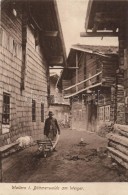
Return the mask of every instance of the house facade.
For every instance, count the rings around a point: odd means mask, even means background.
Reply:
[[[93,0],[89,2],[85,23],[85,32],[80,34],[83,37],[118,37],[118,51],[119,55],[118,62],[118,67],[116,71],[116,83],[115,90],[116,94],[115,98],[116,112],[115,111],[116,116],[116,120],[114,124],[112,133],[108,135],[108,150],[110,155],[119,163],[127,169],[128,169],[128,146],[127,148],[128,140],[128,21],[128,1],[122,1],[114,0],[110,1],[104,0],[106,1],[99,1]]]
[[[55,0],[49,1],[11,1],[2,0],[1,5],[1,15],[0,38],[0,146],[2,146],[14,142],[19,136],[31,135],[35,139],[39,139],[43,134],[44,121],[49,109],[49,104],[48,100],[50,95],[49,71],[49,67],[54,65],[65,66],[65,58],[66,60],[65,50],[56,2]]]
[[[126,1],[113,1],[109,2],[105,1],[104,2],[100,1],[92,0],[94,1],[89,1],[89,2],[85,23],[85,31],[87,32],[81,33],[81,37],[118,37],[119,45],[118,49],[119,55],[119,66],[116,72],[117,80],[117,123],[122,124],[128,124],[127,104],[128,94],[128,84],[127,86],[128,76],[127,72],[128,70],[128,26],[127,22],[128,14],[128,2]]]
[[[75,68],[68,70],[63,71],[62,78],[63,88],[64,94],[64,98],[70,98],[71,105],[72,121],[72,129],[84,130],[95,131],[95,132],[99,130],[101,126],[107,124],[108,126],[112,124],[116,120],[115,111],[116,113],[115,99],[116,91],[115,93],[116,77],[116,70],[118,67],[118,56],[116,47],[111,48],[104,46],[94,46],[74,45],[71,49],[67,61],[69,68]]]

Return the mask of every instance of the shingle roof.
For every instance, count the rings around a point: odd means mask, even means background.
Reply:
[[[82,50],[88,53],[96,53],[94,52],[101,54],[117,54],[118,52],[118,47],[114,46],[102,46],[98,45],[100,46],[88,45],[75,44],[74,46],[73,44],[71,48],[73,49],[77,49]]]

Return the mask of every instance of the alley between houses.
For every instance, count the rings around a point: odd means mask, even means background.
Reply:
[[[107,139],[99,136],[93,132],[83,131],[79,131],[67,129],[61,130],[61,134],[59,142],[57,146],[57,151],[50,154],[46,159],[36,153],[38,148],[37,145],[32,146],[11,155],[3,159],[2,163],[3,167],[3,180],[2,182],[6,183],[15,182],[17,183],[22,182],[26,182],[30,183],[32,182],[36,183],[41,182],[124,182],[128,181],[128,172],[123,168],[117,164],[113,161],[111,159],[107,154],[106,148],[107,144]]]

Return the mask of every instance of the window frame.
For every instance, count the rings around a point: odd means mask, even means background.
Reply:
[[[99,107],[99,121],[104,121],[105,116],[104,115],[104,106],[100,106],[102,107]]]
[[[105,121],[108,122],[110,121],[110,105],[106,105],[104,111],[105,109]]]
[[[2,125],[9,125],[10,123],[10,94],[5,92],[3,92],[3,99],[2,114]],[[3,120],[5,117],[5,123]],[[9,99],[7,100],[7,98],[8,96]],[[6,99],[4,99],[5,96]],[[8,101],[9,102],[5,102],[7,101]],[[8,114],[8,118],[7,116]],[[8,119],[8,123],[7,121]]]
[[[100,106],[98,110],[99,110],[98,113],[99,118],[98,116],[99,120],[100,121],[105,122],[109,122],[110,120],[110,105],[106,105],[104,106]]]
[[[44,122],[44,103],[41,103],[41,122]]]
[[[32,100],[32,122],[35,122],[36,120],[36,102],[33,98]]]

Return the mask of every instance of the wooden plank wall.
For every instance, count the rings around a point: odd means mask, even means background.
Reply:
[[[111,103],[111,88],[102,87],[100,90],[99,96],[98,99],[99,106],[110,105]]]
[[[29,94],[27,95],[32,94],[32,98],[36,100],[36,115],[37,115],[35,124],[30,122],[30,124],[33,129],[33,137],[36,138],[40,138],[40,137],[42,133],[43,125],[45,124],[41,123],[41,103],[44,103],[45,116],[47,116],[48,111],[47,98],[48,93],[47,88],[47,79],[48,75],[47,74],[47,70],[48,66],[47,66],[46,62],[39,45],[35,47],[35,41],[33,32],[30,27],[28,27],[27,32],[28,36],[27,37],[27,63],[26,68],[27,66],[26,74],[25,87],[25,91]],[[31,118],[30,116],[30,120],[31,122]],[[31,111],[30,114],[31,116]]]
[[[128,39],[127,41],[127,47],[124,51],[124,64],[125,68],[124,75],[124,81],[125,95],[125,120],[127,125],[128,123]]]
[[[62,82],[63,90],[71,86],[71,80],[62,80]],[[66,91],[67,93],[69,92],[67,91]]]
[[[84,80],[85,78],[85,73],[86,59],[85,55],[87,55],[83,52],[82,51],[79,57],[79,62],[78,77],[78,82],[80,82]],[[85,83],[81,84],[78,86],[78,90],[80,90],[84,88],[85,84],[83,84]]]
[[[76,71],[74,69],[72,73],[71,85],[77,84],[76,83]],[[76,91],[76,87],[73,87],[70,91],[70,93],[75,93]]]
[[[86,78],[88,78],[94,75],[99,71],[100,71],[101,67],[99,66],[102,66],[98,63],[97,62],[97,57],[95,55],[87,54],[86,57]],[[97,80],[98,82],[97,77],[94,78],[90,80],[86,83],[86,87],[97,82]]]
[[[22,26],[21,17],[16,17],[15,19],[11,18],[5,10],[2,10],[2,16],[1,20],[2,30],[0,41],[1,52],[0,53],[0,69],[1,67],[0,75],[2,83],[0,86],[0,122],[2,119],[2,110],[3,96],[3,92],[6,92],[10,94],[10,101],[11,103],[10,108],[11,116],[9,132],[5,134],[2,133],[2,126],[0,126],[0,141],[1,139],[0,145],[4,145],[11,141],[15,141],[18,137],[26,135],[32,135],[36,139],[40,138],[43,134],[43,127],[44,123],[41,120],[41,103],[44,103],[45,111],[45,117],[47,113],[47,74],[46,76],[47,69],[47,65],[43,56],[40,50],[40,47],[35,47],[34,35],[31,29],[27,27],[27,54],[26,58],[27,62],[26,63],[25,90],[23,90],[22,95],[20,90],[21,78],[22,54],[22,39],[21,32]],[[32,99],[36,99],[36,122],[32,122]]]
[[[71,106],[72,120],[71,125],[72,129],[81,130],[85,130],[83,131],[87,130],[87,115],[86,106],[87,105],[83,104],[82,100],[78,95],[77,99],[76,97],[72,99],[72,108]]]
[[[124,51],[124,65],[125,69],[124,74],[124,85],[126,93],[126,96],[128,96],[128,48],[126,49]],[[126,46],[128,47],[128,45]]]
[[[85,57],[84,52],[79,52],[78,55],[78,68],[79,66],[78,71],[78,83],[84,80],[85,78]],[[68,81],[64,80],[63,83],[64,87],[62,88],[66,88],[68,87],[76,84],[76,70],[72,70],[72,76],[71,80],[66,80]],[[71,93],[75,93],[76,91],[76,87],[74,87],[68,91],[66,91],[66,93],[71,94]],[[84,88],[84,84],[85,83],[81,84],[78,86],[78,90],[82,89]],[[74,68],[76,65],[77,64],[74,64]]]
[[[115,84],[116,80],[116,71],[118,67],[117,59],[118,59],[116,56],[115,57],[107,58],[102,59],[103,66],[102,71],[103,69],[102,77],[104,81],[103,85],[108,86],[112,86],[110,85]]]
[[[128,67],[125,71],[124,76],[124,82],[126,94],[127,97],[128,95]]]

